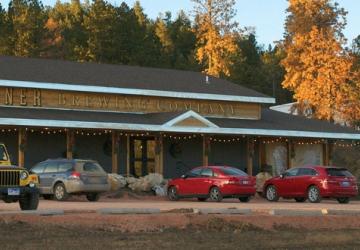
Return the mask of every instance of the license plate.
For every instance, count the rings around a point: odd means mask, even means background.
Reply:
[[[249,181],[245,180],[241,182],[244,184],[249,184]]]
[[[11,196],[16,196],[20,195],[20,189],[18,188],[8,188],[8,195]]]
[[[341,182],[341,186],[345,187],[349,187],[350,185],[350,183],[348,182]]]

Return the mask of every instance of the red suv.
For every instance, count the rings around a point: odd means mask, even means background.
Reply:
[[[256,182],[255,177],[248,176],[246,173],[236,168],[223,166],[213,166],[209,167],[201,167],[195,168],[179,178],[171,180],[168,185],[168,198],[174,202],[180,198],[191,198],[196,197],[200,201],[204,201],[209,198],[210,200],[219,202],[224,198],[230,198],[234,197],[239,199],[242,202],[248,202],[251,197],[255,195],[256,190],[255,186]]]
[[[298,202],[304,202],[308,198],[310,202],[315,203],[320,202],[322,198],[336,198],[339,203],[348,203],[350,199],[358,194],[358,188],[356,183],[356,179],[347,169],[343,168],[318,166],[304,166],[306,167],[301,167],[289,169],[285,173],[266,181],[264,185],[264,193],[268,201],[278,201],[279,197],[288,198],[293,198]]]

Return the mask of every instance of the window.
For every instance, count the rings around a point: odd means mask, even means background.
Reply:
[[[58,173],[59,172],[66,172],[72,169],[73,166],[71,162],[63,162],[59,163]]]
[[[285,172],[285,176],[289,176],[289,177],[293,176],[297,176],[299,169],[297,168],[293,168],[295,169],[291,169]]]
[[[236,168],[231,167],[227,167],[225,168],[221,168],[222,173],[229,176],[247,176],[247,174],[241,170]]]
[[[103,173],[105,172],[100,165],[96,162],[81,162],[78,164],[82,165],[82,171],[86,172],[99,173]]]
[[[300,168],[299,171],[300,172],[296,175],[301,176],[316,176],[317,174],[316,170],[309,168]]]
[[[37,174],[39,174],[43,172],[45,167],[47,166],[47,163],[40,163],[38,164],[31,169],[31,172]]]
[[[326,169],[326,171],[328,175],[329,176],[346,177],[351,177],[352,175],[347,169],[339,168],[330,168]]]
[[[9,160],[7,156],[6,150],[3,145],[0,145],[0,160],[6,161]]]
[[[206,168],[202,170],[201,175],[201,176],[206,177],[212,177],[213,176],[213,172],[210,168]]]
[[[186,174],[187,177],[192,178],[199,177],[200,175],[201,170],[203,169],[199,168],[196,168],[198,169],[194,169],[190,171]]]
[[[44,171],[44,173],[53,173],[57,172],[58,167],[58,163],[56,162],[48,162],[46,167]]]

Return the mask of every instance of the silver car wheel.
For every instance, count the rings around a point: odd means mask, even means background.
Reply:
[[[55,191],[55,195],[58,200],[59,200],[63,199],[65,192],[64,188],[62,187],[64,186],[58,185],[57,184]]]

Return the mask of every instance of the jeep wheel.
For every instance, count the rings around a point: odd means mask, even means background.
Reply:
[[[37,193],[30,193],[28,194],[27,194],[22,198],[19,201],[19,203],[21,210],[36,210],[38,206],[39,202],[39,194]]]
[[[86,195],[87,200],[91,202],[95,202],[99,200],[100,196],[100,194],[96,193],[90,193]]]
[[[54,190],[54,198],[58,201],[62,201],[66,200],[69,196],[63,183],[59,183],[55,185]]]

